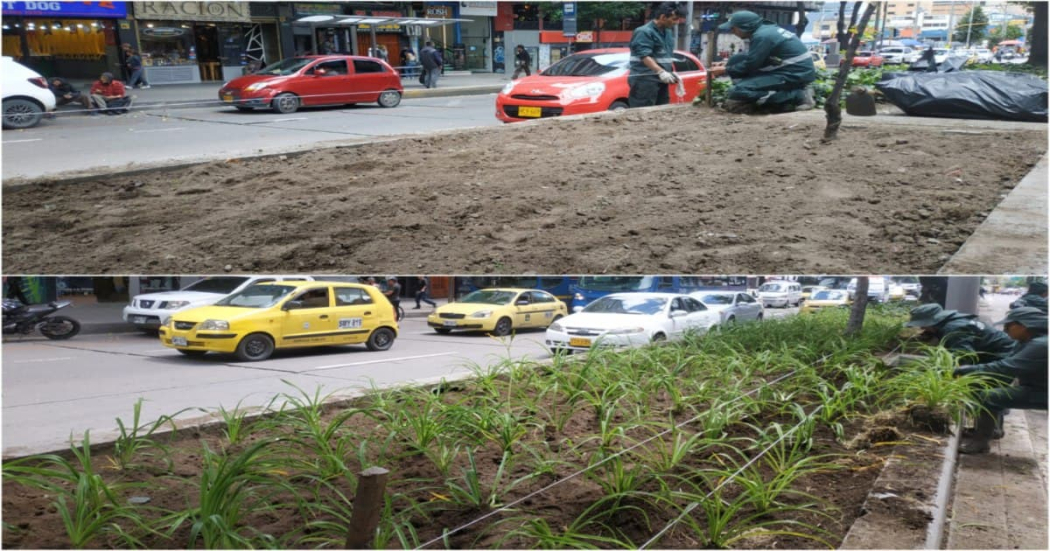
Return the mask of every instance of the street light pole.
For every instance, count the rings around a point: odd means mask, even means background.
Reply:
[[[956,2],[955,0],[951,0],[950,7],[949,22],[948,27],[947,46],[948,50],[951,50],[953,35],[954,35],[955,19],[955,12]]]
[[[970,9],[970,16],[967,30],[966,47],[968,50],[971,45],[971,36],[973,24],[974,13],[977,7],[977,3],[972,3]]]

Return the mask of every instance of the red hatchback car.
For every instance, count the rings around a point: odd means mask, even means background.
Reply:
[[[852,62],[852,67],[881,67],[884,63],[884,58],[877,53],[870,51],[860,51],[856,52]]]
[[[496,116],[499,120],[507,122],[626,109],[629,95],[628,70],[630,52],[627,47],[589,50],[567,56],[542,72],[508,83],[496,98]],[[675,51],[673,64],[675,71],[683,80],[685,92],[682,96],[677,95],[675,85],[670,86],[670,103],[677,104],[690,102],[706,88],[706,71],[700,60],[688,52]]]
[[[245,111],[257,108],[270,108],[279,113],[292,113],[304,106],[334,105],[376,102],[383,107],[395,107],[400,103],[403,90],[399,74],[383,60],[362,56],[328,55],[289,58],[263,68],[255,73],[234,79],[222,86],[219,91],[219,100]]]

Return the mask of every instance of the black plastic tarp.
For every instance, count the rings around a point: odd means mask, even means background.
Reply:
[[[909,115],[935,117],[1006,120],[1036,122],[1047,122],[1048,85],[1046,81],[1030,74],[989,71],[959,71],[938,73],[886,73],[876,86],[888,100]]]

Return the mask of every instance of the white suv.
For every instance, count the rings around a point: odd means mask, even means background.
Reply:
[[[147,331],[155,330],[161,326],[166,318],[177,312],[190,308],[211,305],[228,295],[258,283],[276,281],[310,281],[314,278],[307,276],[263,276],[227,276],[207,277],[191,284],[178,291],[173,291],[143,294],[134,296],[123,311],[123,320]]]
[[[2,128],[7,129],[20,129],[33,127],[39,123],[45,113],[55,110],[56,100],[49,88],[46,79],[34,71],[18,63],[11,57],[3,56],[2,61],[2,87],[3,91],[2,106]]]
[[[912,63],[917,61],[918,57],[913,49],[909,47],[885,47],[879,50],[879,54],[885,59],[885,64],[893,64]]]
[[[771,281],[763,284],[758,290],[758,299],[764,307],[782,307],[787,308],[793,306],[798,306],[802,299],[801,290],[801,285],[795,282],[789,281]]]

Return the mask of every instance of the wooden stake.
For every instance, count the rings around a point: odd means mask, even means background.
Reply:
[[[346,549],[363,549],[372,547],[374,538],[385,500],[385,487],[389,471],[379,467],[372,467],[359,474],[358,490],[353,502],[353,510],[350,521],[346,544]]]

